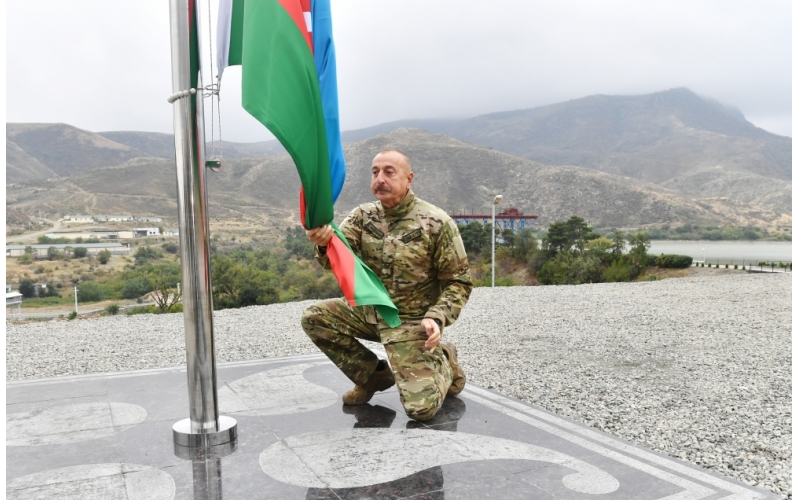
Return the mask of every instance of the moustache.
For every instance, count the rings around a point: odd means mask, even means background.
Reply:
[[[374,190],[374,192],[391,192],[391,190],[388,186],[382,185],[378,185]]]

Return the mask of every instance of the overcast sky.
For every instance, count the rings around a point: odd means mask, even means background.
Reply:
[[[530,1],[332,0],[334,31],[337,52],[342,130],[348,130],[406,118],[452,118],[545,105],[595,94],[644,94],[681,86],[740,109],[751,122],[776,134],[791,135],[791,1],[640,1]],[[171,92],[168,1],[162,0],[109,1],[103,0],[9,0],[6,4],[6,97],[8,122],[63,122],[94,131],[127,130],[172,132],[172,114],[166,98]],[[222,106],[223,139],[248,143],[271,138],[265,129],[240,108],[240,68],[230,68],[223,79]],[[203,18],[204,49],[208,50],[208,26]],[[210,2],[215,32],[217,0]],[[208,2],[200,0],[205,17]]]

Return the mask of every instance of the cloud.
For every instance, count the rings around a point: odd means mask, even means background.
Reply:
[[[333,1],[334,31],[337,49],[342,128],[351,129],[404,118],[466,117],[486,113],[544,105],[594,94],[642,94],[677,87],[685,87],[739,109],[757,125],[783,135],[791,135],[791,2],[680,1],[532,2],[526,0],[483,2],[405,0],[401,2]],[[171,93],[168,7],[162,0],[129,2],[39,0],[7,4],[7,121],[62,121],[92,130],[145,130],[171,132],[172,114],[165,97]],[[239,68],[226,70],[221,103],[224,139],[236,141],[264,140],[270,135],[240,108]],[[208,29],[205,18],[201,23],[205,50]],[[216,0],[211,9],[216,17]]]

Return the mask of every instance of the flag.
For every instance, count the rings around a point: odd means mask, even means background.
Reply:
[[[301,180],[300,201],[301,220],[305,228],[315,228],[328,224],[333,226],[336,235],[329,243],[327,253],[334,273],[345,297],[352,306],[372,305],[390,326],[398,326],[400,322],[397,310],[380,280],[353,252],[340,230],[333,222],[333,205],[341,191],[345,177],[345,164],[340,137],[336,77],[335,53],[332,35],[330,0],[221,0],[218,22],[218,63],[221,73],[225,66],[242,64],[242,104],[247,111],[270,130],[292,157]]]

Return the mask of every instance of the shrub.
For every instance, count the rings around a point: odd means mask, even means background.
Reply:
[[[121,291],[122,297],[128,299],[136,299],[152,291],[152,286],[148,279],[140,276],[141,277],[135,277],[126,281]]]
[[[168,253],[173,254],[177,254],[179,250],[179,246],[175,243],[171,242],[169,243],[163,243],[162,248]]]
[[[18,291],[25,297],[28,298],[34,297],[36,295],[35,286],[35,280],[28,278],[20,280]]]
[[[87,256],[88,252],[87,248],[83,247],[77,247],[73,249],[73,253],[74,257],[79,258],[83,258]]]
[[[604,272],[604,277],[607,282],[622,282],[629,281],[630,277],[627,265],[621,260],[617,260]]]
[[[558,285],[571,284],[594,283],[602,281],[602,275],[600,269],[600,261],[595,257],[578,257],[573,255],[568,251],[563,251],[558,253],[556,257],[548,261],[537,274],[537,278],[542,285]]]
[[[725,265],[726,270],[729,266],[728,264],[725,264]]]
[[[68,320],[72,320],[76,318],[78,314],[76,311],[72,311],[67,317]]]
[[[735,270],[738,269],[738,264],[734,264],[734,268]]]
[[[698,267],[699,266],[699,262],[695,262],[695,267]]]
[[[24,253],[18,259],[20,263],[24,264],[28,264],[32,262],[33,262],[33,258],[31,254],[25,253]]]
[[[104,265],[108,263],[111,257],[111,252],[107,250],[103,250],[97,254],[97,258],[101,265]]]
[[[58,259],[61,255],[59,251],[55,246],[52,246],[48,248],[47,252],[47,256],[49,260],[54,260]]]
[[[112,315],[116,315],[119,311],[119,305],[117,304],[110,304],[105,308],[106,312],[107,312]]]
[[[716,264],[716,269],[719,269],[719,263]]]
[[[655,259],[655,265],[661,268],[686,268],[691,266],[693,260],[692,257],[684,255],[666,254],[662,254]]]
[[[104,296],[104,293],[101,286],[94,282],[88,281],[81,284],[78,289],[78,302],[95,302],[103,300]]]
[[[152,306],[139,306],[131,308],[126,310],[126,315],[149,314],[155,313],[156,307]]]

